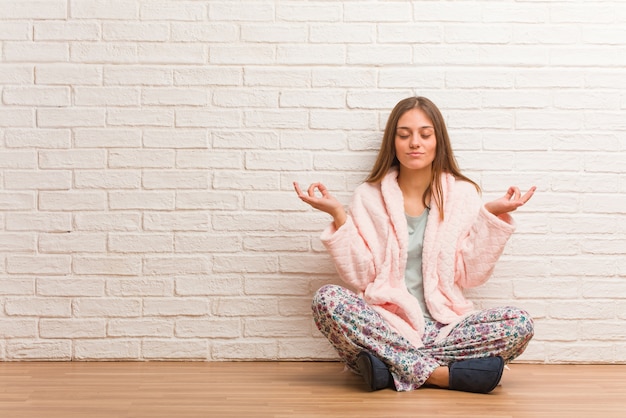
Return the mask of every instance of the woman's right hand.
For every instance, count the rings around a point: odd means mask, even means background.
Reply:
[[[306,194],[302,191],[298,183],[294,182],[293,184],[296,192],[301,200],[316,209],[330,214],[333,218],[335,226],[337,229],[345,223],[347,216],[344,208],[342,204],[328,192],[327,188],[321,183],[314,183],[310,185]],[[318,197],[315,192],[316,188],[321,193],[321,197]]]

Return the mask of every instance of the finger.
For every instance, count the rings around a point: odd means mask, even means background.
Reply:
[[[518,187],[514,186],[511,188],[513,189],[513,193],[512,200],[516,201],[520,199],[521,193]]]
[[[535,191],[536,191],[536,187],[534,186],[528,191],[527,191],[521,199],[523,203],[525,203],[533,196]]]
[[[328,196],[328,191],[326,187],[326,186],[321,183],[318,184],[318,189],[324,198]]]
[[[319,183],[312,183],[309,187],[307,192],[310,197],[315,197],[315,190],[319,185]]]
[[[302,191],[298,183],[294,181],[293,184],[295,190],[298,195],[302,195]]]

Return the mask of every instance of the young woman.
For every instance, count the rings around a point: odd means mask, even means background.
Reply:
[[[376,162],[367,180],[356,189],[348,213],[321,183],[312,183],[305,194],[296,182],[294,186],[300,199],[314,208],[330,214],[334,220],[322,234],[321,239],[334,260],[339,275],[352,289],[327,284],[316,292],[312,306],[316,325],[327,338],[350,369],[362,375],[371,391],[393,386],[398,391],[414,390],[425,385],[481,393],[491,392],[500,381],[504,365],[522,353],[533,335],[533,322],[525,311],[512,307],[503,307],[479,311],[463,296],[463,289],[480,285],[487,281],[514,228],[510,213],[526,203],[535,191],[534,186],[522,196],[517,187],[510,187],[504,196],[485,204],[481,202],[478,185],[461,173],[454,158],[443,117],[434,103],[423,97],[412,97],[399,101],[390,114]]]

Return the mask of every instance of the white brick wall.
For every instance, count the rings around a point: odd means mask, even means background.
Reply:
[[[536,319],[536,336],[521,360],[543,362],[626,362],[626,75],[626,2],[620,0],[334,1],[278,0],[0,0],[0,360],[305,359],[335,358],[334,352],[312,324],[309,307],[311,295],[321,284],[339,281],[318,237],[329,218],[306,207],[295,197],[290,182],[323,181],[345,203],[371,167],[389,109],[401,98],[417,94],[433,98],[446,116],[460,165],[484,187],[485,199],[501,194],[509,184],[538,185],[538,194],[516,217],[519,226],[489,284],[469,292],[481,308],[509,303],[528,309]]]

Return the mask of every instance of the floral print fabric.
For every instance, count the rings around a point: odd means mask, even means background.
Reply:
[[[361,298],[353,292],[343,287],[335,285],[326,285],[316,292],[312,305],[314,320],[319,330],[326,336],[341,358],[351,370],[358,373],[355,361],[360,351],[367,350],[384,362],[388,367],[394,378],[395,386],[398,391],[409,391],[421,387],[436,368],[461,360],[492,356],[501,356],[508,363],[522,353],[533,335],[533,322],[527,312],[513,307],[494,308],[474,313],[465,318],[451,330],[449,334],[440,341],[436,341],[440,331],[445,325],[428,319],[423,340],[424,347],[416,348],[403,337],[389,327],[385,320]]]

